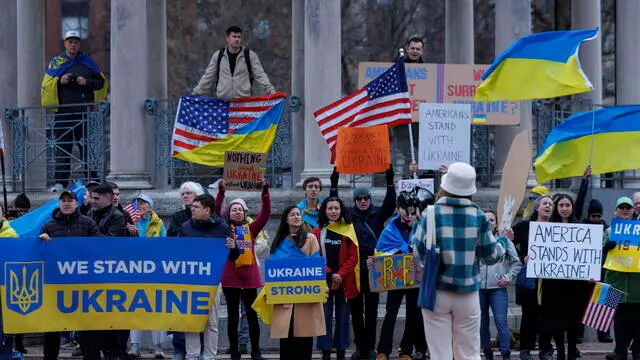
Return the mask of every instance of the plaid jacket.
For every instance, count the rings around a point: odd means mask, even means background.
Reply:
[[[466,199],[442,197],[434,206],[436,229],[436,243],[440,250],[441,258],[439,281],[438,289],[456,292],[471,292],[479,290],[479,267],[478,260],[482,259],[485,263],[490,265],[501,259],[507,247],[507,239],[501,236],[497,239],[493,236],[490,225],[483,212],[471,201]],[[426,209],[420,219],[414,226],[412,240],[419,256],[423,256],[425,249],[426,223]]]

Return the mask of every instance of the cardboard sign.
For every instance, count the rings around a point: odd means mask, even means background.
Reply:
[[[371,257],[373,262],[369,267],[369,277],[370,287],[372,292],[382,292],[402,289],[415,288],[419,287],[422,276],[422,266],[419,260],[415,259],[413,254],[398,254],[394,255]]]
[[[336,165],[338,172],[346,174],[368,174],[382,172],[388,169],[391,162],[389,137],[387,127],[383,125],[363,128],[354,128],[342,127],[338,129],[336,149]]]
[[[326,302],[326,296],[327,284],[325,266],[326,262],[324,257],[308,257],[306,258],[276,259],[267,259],[265,262],[265,286],[267,290],[267,304],[280,304],[313,303]]]
[[[473,112],[472,121],[474,125],[518,125],[520,121],[520,102],[514,101],[477,102],[474,101],[476,87],[482,82],[481,76],[490,65],[452,64],[405,64],[408,86],[412,104],[413,118],[414,123],[419,121],[419,103],[447,103],[470,104]],[[391,67],[393,63],[381,62],[361,62],[359,66],[359,87],[362,87]]]
[[[528,176],[531,169],[532,154],[531,151],[531,139],[529,131],[523,131],[514,138],[511,145],[505,164],[503,168],[497,212],[499,228],[504,228],[511,227],[515,214],[520,207],[525,195]]]
[[[225,151],[224,175],[225,186],[227,190],[253,191],[260,191],[262,188],[262,182],[264,178],[267,158],[267,154],[248,152]]]
[[[529,234],[527,273],[528,278],[568,279],[581,280],[600,280],[602,256],[603,225],[568,223],[531,222]]]
[[[398,192],[404,191],[411,192],[414,188],[418,188],[425,189],[434,194],[434,179],[430,178],[428,179],[407,179],[399,180],[396,190]]]
[[[448,166],[455,162],[470,162],[470,130],[470,122],[471,114],[470,105],[460,104],[420,104],[419,144],[418,163],[418,169],[431,170],[437,169],[442,165]]]
[[[634,220],[623,220],[613,218],[611,226],[611,230],[610,241],[616,241],[617,245],[614,249],[610,250],[607,256],[605,263],[604,268],[621,272],[632,272],[636,273],[640,272],[640,221]]]

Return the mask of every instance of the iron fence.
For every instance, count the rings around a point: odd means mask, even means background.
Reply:
[[[164,168],[168,170],[167,184],[176,189],[183,181],[194,181],[205,185],[213,183],[222,176],[222,167],[214,167],[191,163],[172,157],[171,151],[172,135],[178,103],[176,99],[146,99],[145,104],[145,112],[147,117],[154,122],[155,129],[154,136],[155,163],[157,168]],[[300,100],[297,96],[287,97],[277,130],[275,139],[268,156],[265,177],[273,188],[289,188],[293,186],[291,135],[291,115],[300,109]]]
[[[110,109],[108,101],[98,103],[89,103],[58,106],[58,112],[53,112],[51,107],[36,106],[5,109],[5,119],[11,123],[12,155],[12,172],[14,184],[20,184],[23,192],[27,186],[27,182],[33,187],[50,186],[57,183],[66,184],[72,179],[81,178],[103,181],[109,170],[109,117]]]

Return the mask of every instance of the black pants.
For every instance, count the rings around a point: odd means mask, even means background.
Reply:
[[[622,355],[626,356],[629,348],[632,343],[631,349],[633,354],[640,353],[640,303],[620,303],[615,313],[614,324],[615,349],[616,355]]]
[[[60,345],[60,332],[48,332],[44,334],[44,344],[43,353],[44,353],[43,360],[55,360],[58,358]]]
[[[367,354],[368,351],[375,348],[379,299],[379,293],[371,292],[369,282],[369,273],[368,268],[360,268],[360,292],[358,296],[350,301],[352,322],[354,334],[354,343],[358,349],[360,349],[361,354]]]
[[[522,304],[522,315],[520,329],[520,350],[527,350],[531,351],[535,348],[536,340],[539,331],[540,311],[540,306],[536,303],[527,302]],[[549,342],[550,344],[550,337]]]
[[[386,312],[381,331],[377,352],[385,354],[389,356],[393,349],[393,334],[397,317],[403,298],[406,298],[405,306],[406,310],[405,327],[400,345],[401,351],[400,355],[411,355],[415,344],[415,350],[426,354],[427,349],[427,345],[422,314],[417,304],[417,300],[419,295],[419,288],[388,291],[387,295]]]
[[[294,337],[293,333],[294,329],[293,313],[295,310],[295,305],[291,317],[291,321],[290,321],[288,337],[280,339],[280,360],[311,360],[313,351],[313,337]]]
[[[80,345],[82,352],[84,360],[101,360],[101,350],[106,346],[108,347],[110,340],[109,338],[112,331],[100,330],[94,331],[83,331],[80,341]],[[107,354],[105,351],[105,357]]]
[[[245,306],[249,330],[250,341],[251,343],[252,355],[256,354],[260,354],[259,339],[260,341],[260,329],[256,312],[253,310],[252,305],[257,296],[257,289],[246,289],[223,287],[223,292],[227,303],[228,315],[228,327],[227,327],[229,342],[229,349],[232,357],[240,356],[238,348],[238,329],[240,314],[240,300],[242,300]]]
[[[569,357],[575,357],[577,354],[577,341],[579,333],[579,328],[571,331],[567,331],[567,346],[568,352],[565,353],[564,331],[552,332],[553,333],[545,332],[541,332],[539,340],[540,350],[543,351],[552,351],[551,339],[553,338],[556,346],[557,359],[562,360],[566,359],[568,354]]]
[[[80,112],[69,113],[68,111],[73,110],[83,111],[80,109],[66,109],[61,108],[59,114],[55,116],[53,134],[56,145],[55,164],[55,182],[61,184],[66,187],[69,183],[70,171],[72,160],[71,154],[73,150],[74,138],[77,143],[79,148],[80,158],[84,164],[88,163],[86,148],[83,144],[87,136],[87,122],[83,118],[83,114]],[[84,174],[89,178],[94,180],[99,179],[95,170],[94,170]]]

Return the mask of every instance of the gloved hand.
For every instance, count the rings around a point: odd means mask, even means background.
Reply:
[[[334,188],[336,188],[338,184],[339,179],[339,175],[340,175],[335,166],[334,167],[332,174],[330,176],[331,187]]]
[[[263,179],[262,186],[262,195],[268,195],[269,193],[269,184],[267,180],[265,179]]]
[[[385,172],[386,184],[388,186],[393,186],[394,184],[394,178],[395,174],[391,163],[390,166]]]
[[[605,253],[609,252],[609,251],[614,249],[617,245],[618,244],[614,241],[607,241],[603,247],[603,252]]]

